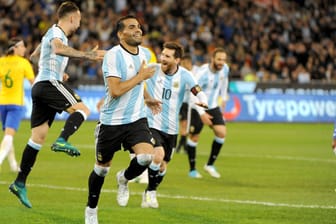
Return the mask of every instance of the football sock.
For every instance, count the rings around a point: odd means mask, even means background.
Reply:
[[[219,155],[221,148],[224,142],[224,139],[221,139],[216,137],[212,144],[211,154],[210,154],[207,165],[213,165],[216,160],[218,155]]]
[[[146,190],[147,191],[151,191],[156,190],[156,189],[158,185],[158,179],[157,181],[159,174],[160,164],[156,164],[153,162],[152,161],[148,168],[148,186]]]
[[[195,170],[196,162],[196,145],[190,145],[190,143],[189,139],[186,146],[187,150],[189,163],[190,167],[190,171],[193,170]]]
[[[9,135],[5,135],[3,138],[2,143],[1,141],[0,156],[0,163],[1,165],[3,161],[6,157],[10,151],[12,147],[13,143],[13,136]]]
[[[161,172],[160,171],[158,176],[157,179],[157,186],[162,182],[164,177],[166,173],[166,170],[165,170]]]
[[[27,177],[29,174],[36,160],[37,155],[39,151],[39,150],[36,149],[29,145],[29,142],[24,149],[21,161],[20,170],[17,177],[15,181],[17,183],[19,182],[24,184],[25,185]]]
[[[89,206],[91,208],[96,208],[97,206],[101,190],[102,187],[105,179],[105,177],[102,177],[96,174],[95,171],[92,171],[89,178],[88,183],[89,193],[88,197],[88,201],[87,206]]]
[[[85,118],[81,112],[76,111],[70,115],[66,121],[61,133],[59,137],[62,138],[67,141],[70,135],[71,136],[75,131],[79,130],[78,129],[85,119]]]
[[[177,149],[179,152],[182,147],[185,148],[186,142],[186,136],[185,135],[181,135],[180,138],[177,148]]]
[[[144,172],[144,171],[148,166],[149,165],[144,166],[140,165],[137,160],[137,157],[134,157],[131,161],[128,167],[125,171],[124,175],[127,180],[130,180],[138,176]]]

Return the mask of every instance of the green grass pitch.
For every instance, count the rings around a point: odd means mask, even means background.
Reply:
[[[126,167],[129,161],[128,153],[121,151],[115,155],[110,172],[106,178],[99,204],[99,224],[117,223],[152,224],[193,224],[197,223],[206,224],[224,223],[245,224],[311,224],[336,223],[336,158],[331,149],[332,124],[233,123],[227,123],[228,133],[225,144],[216,163],[217,170],[223,175],[220,179],[213,179],[203,171],[203,166],[207,160],[213,135],[210,129],[204,128],[197,151],[197,166],[204,178],[196,180],[188,177],[188,163],[186,154],[175,154],[168,168],[167,176],[158,190],[159,209],[144,209],[140,207],[142,193],[146,185],[130,183],[131,198],[126,208],[118,207],[116,200],[116,184],[115,175],[118,170]],[[47,140],[28,179],[28,195],[33,205],[32,209],[25,208],[8,190],[8,186],[15,178],[16,174],[10,172],[7,160],[2,164],[0,175],[0,223],[37,224],[53,223],[58,224],[75,224],[84,223],[84,212],[87,196],[87,180],[94,163],[94,140],[93,134],[95,122],[87,121],[69,141],[80,148],[82,155],[76,159],[61,153],[55,153],[50,150],[50,146],[62,127],[63,122],[55,122],[49,133]],[[30,135],[29,122],[24,120],[15,138],[16,157],[20,160],[22,151]]]

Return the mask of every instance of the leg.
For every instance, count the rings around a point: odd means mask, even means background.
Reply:
[[[226,132],[226,128],[225,125],[214,125],[213,128],[215,134],[215,138],[212,144],[211,152],[207,163],[204,167],[204,168],[212,177],[219,178],[220,176],[221,175],[217,172],[215,167],[214,164],[216,160],[217,159],[223,144],[224,144]]]
[[[89,188],[88,200],[87,205],[85,209],[85,223],[88,224],[94,223],[98,223],[97,208],[98,203],[102,187],[104,183],[105,177],[109,172],[110,168],[110,162],[105,164],[101,164],[97,162],[94,167],[94,168],[89,177],[88,182],[88,190]]]
[[[9,189],[13,193],[18,197],[22,204],[29,208],[33,207],[32,206],[26,195],[26,180],[32,168],[36,161],[37,155],[43,144],[45,140],[49,127],[47,121],[41,125],[32,129],[32,135],[27,144],[23,152],[21,161],[20,170],[14,183],[10,185]]]
[[[197,134],[193,134],[192,136],[191,134],[187,142],[187,150],[189,165],[190,168],[189,173],[189,177],[194,178],[202,178],[202,176],[196,169],[196,149],[199,137],[199,135]]]

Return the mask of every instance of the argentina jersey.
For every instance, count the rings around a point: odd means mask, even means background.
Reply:
[[[198,71],[197,75],[198,79],[198,83],[200,86],[203,92],[206,92],[205,93],[208,98],[208,108],[211,109],[218,107],[218,100],[219,96],[225,97],[226,98],[228,82],[229,68],[226,63],[220,71],[216,72],[218,73],[213,73],[210,69],[208,64],[204,64]]]
[[[62,81],[64,72],[69,58],[65,56],[57,55],[52,51],[51,41],[55,38],[59,38],[64,45],[68,45],[68,39],[62,30],[58,26],[54,24],[47,32],[42,39],[40,51],[40,55],[39,64],[38,74],[35,82],[47,80],[58,80]]]
[[[146,114],[144,102],[144,82],[140,83],[119,97],[113,98],[109,93],[107,77],[118,77],[122,82],[130,79],[136,75],[140,68],[142,61],[148,62],[151,57],[148,49],[140,46],[138,48],[140,52],[136,55],[131,54],[119,45],[117,45],[108,51],[104,57],[102,68],[105,87],[105,100],[100,113],[100,123],[107,125],[120,125],[134,122],[142,118],[146,117]]]
[[[160,114],[153,115],[151,111],[148,107],[147,110],[147,115],[148,119],[149,127],[162,131],[168,134],[174,135],[178,134],[179,113],[183,100],[187,87],[189,90],[197,84],[193,77],[191,73],[183,67],[179,67],[177,72],[172,75],[166,75],[161,69],[160,64],[150,65],[153,66],[157,66],[156,71],[153,77],[145,81],[148,93],[155,99],[162,101],[162,110]]]

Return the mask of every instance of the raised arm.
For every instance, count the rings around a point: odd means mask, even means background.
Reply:
[[[69,46],[63,44],[61,40],[57,38],[56,38],[51,41],[52,48],[54,53],[60,55],[69,57],[86,59],[93,60],[102,60],[106,52],[105,50],[97,50],[98,46],[97,46],[93,49],[90,51],[83,51],[77,50]]]

